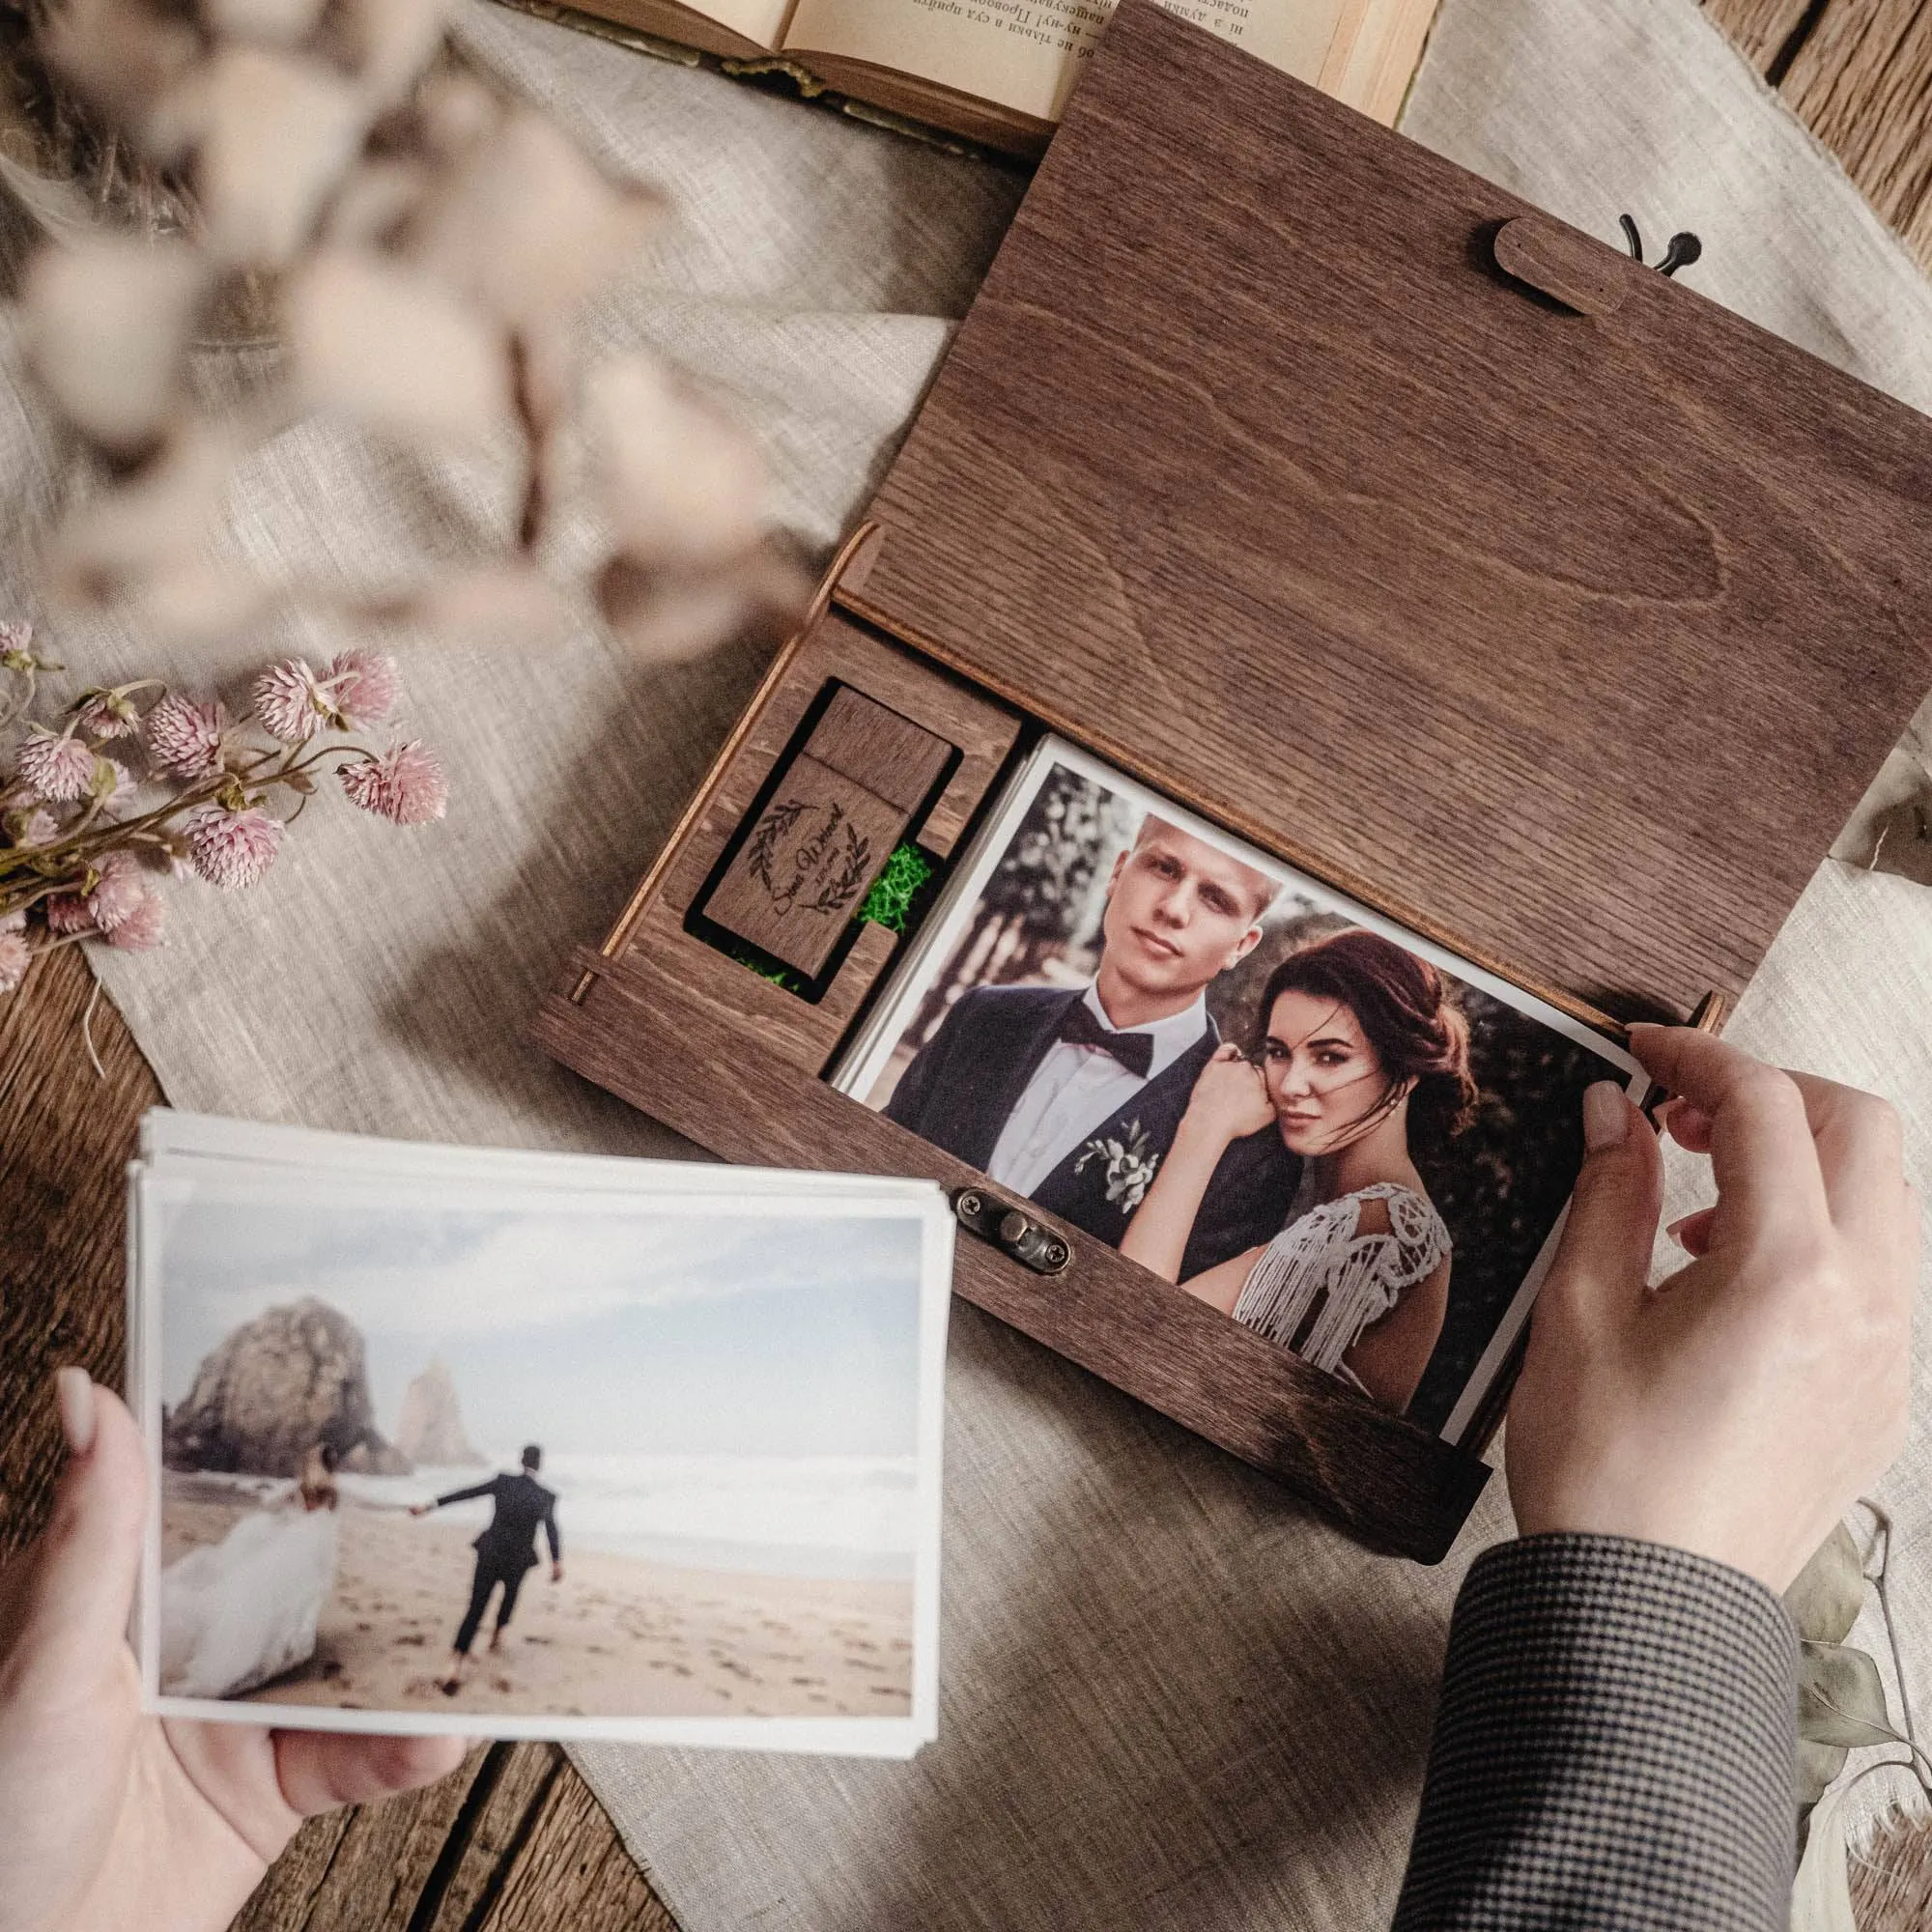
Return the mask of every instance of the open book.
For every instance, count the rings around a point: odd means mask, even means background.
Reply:
[[[582,11],[725,58],[783,65],[851,99],[1008,152],[1032,156],[1041,152],[1112,8],[1112,0],[574,0]],[[1176,13],[1387,125],[1394,122],[1422,48],[1436,0],[1162,0]]]

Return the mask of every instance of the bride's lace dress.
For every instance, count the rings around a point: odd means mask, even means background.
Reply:
[[[221,1543],[195,1549],[162,1571],[160,1578],[160,1690],[167,1695],[220,1699],[245,1691],[307,1660],[315,1650],[317,1620],[333,1588],[338,1520],[332,1508],[258,1510],[242,1518]]]
[[[1376,1183],[1323,1203],[1292,1221],[1263,1251],[1235,1303],[1234,1319],[1289,1348],[1312,1365],[1354,1381],[1343,1359],[1362,1331],[1393,1307],[1406,1290],[1430,1275],[1452,1252],[1447,1228],[1427,1197],[1396,1183]],[[1387,1228],[1362,1232],[1363,1205],[1383,1203]]]

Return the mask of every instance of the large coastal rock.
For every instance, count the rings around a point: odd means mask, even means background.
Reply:
[[[163,1461],[169,1468],[294,1477],[311,1447],[323,1442],[334,1448],[346,1466],[381,1473],[409,1473],[410,1465],[377,1431],[366,1375],[364,1340],[355,1325],[338,1311],[311,1295],[289,1306],[273,1308],[236,1329],[199,1365],[189,1393],[163,1421]]]
[[[395,1449],[417,1465],[447,1465],[483,1464],[485,1459],[469,1443],[463,1423],[456,1386],[446,1363],[437,1356],[410,1382],[403,1399],[395,1437]]]

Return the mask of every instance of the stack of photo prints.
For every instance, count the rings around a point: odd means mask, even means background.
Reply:
[[[1037,1206],[1120,1250],[1194,1297],[1453,1443],[1471,1434],[1509,1363],[1554,1249],[1582,1156],[1581,1092],[1607,1077],[1641,1100],[1646,1077],[1618,1042],[1175,806],[1065,742],[1048,736],[1025,759],[902,952],[891,981],[833,1071],[835,1085]]]
[[[155,1112],[129,1180],[130,1394],[156,1473],[135,1636],[149,1707],[166,1715],[325,1729],[588,1739],[905,1757],[935,1736],[943,1378],[954,1222],[931,1182],[412,1145]]]

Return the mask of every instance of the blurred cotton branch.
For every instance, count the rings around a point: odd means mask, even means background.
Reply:
[[[106,174],[149,184],[150,222],[76,220],[73,197],[41,211],[53,239],[30,265],[21,306],[30,363],[96,461],[98,487],[73,506],[49,545],[45,580],[53,608],[112,613],[168,642],[216,641],[295,606],[365,631],[403,626],[476,642],[540,643],[589,608],[641,654],[683,657],[798,606],[808,586],[765,534],[762,466],[745,434],[647,355],[630,354],[585,365],[576,325],[584,300],[629,265],[665,213],[659,196],[605,177],[548,119],[463,72],[443,46],[447,0],[47,0],[29,9],[36,47],[61,105],[46,121]],[[377,438],[489,468],[505,507],[500,546],[402,582],[344,583],[319,561],[312,575],[270,581],[217,551],[215,538],[238,465],[269,438],[314,412],[349,421]],[[196,399],[189,351],[211,317],[244,299],[267,302],[284,350],[273,384],[224,414]]]

